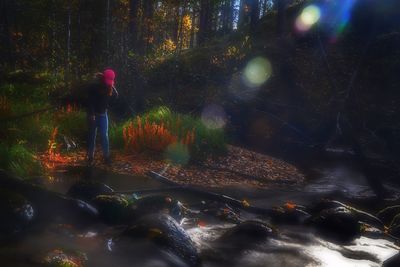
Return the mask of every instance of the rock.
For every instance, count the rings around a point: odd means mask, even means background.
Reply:
[[[356,215],[349,210],[343,207],[336,207],[338,208],[333,208],[322,210],[319,215],[316,216],[311,219],[311,223],[315,226],[320,234],[324,237],[337,242],[344,243],[349,242],[361,235],[361,228]]]
[[[119,247],[128,240],[131,242],[138,241],[142,245],[146,243],[145,241],[150,241],[150,243],[154,244],[158,247],[171,253],[179,257],[183,261],[190,266],[200,266],[200,259],[193,242],[190,237],[180,225],[169,215],[162,213],[150,214],[143,217],[138,220],[118,237],[114,240],[115,246]]]
[[[98,195],[93,201],[94,206],[98,209],[99,215],[104,222],[108,224],[117,224],[122,223],[127,221],[129,216],[129,212],[128,205],[129,207],[129,202],[127,198],[121,195]]]
[[[277,224],[302,224],[312,217],[311,216],[308,212],[307,212],[302,209],[295,206],[291,207],[290,208],[288,205],[281,207],[276,207],[274,208],[272,213],[271,214],[271,219],[272,223]]]
[[[0,190],[0,209],[1,213],[0,228],[1,237],[7,236],[11,236],[18,233],[22,232],[28,228],[33,222],[35,218],[35,211],[32,205],[26,198],[19,194],[10,191],[4,190]]]
[[[61,250],[57,249],[47,253],[47,254],[42,261],[42,266],[49,267],[83,267],[84,262],[87,260],[85,254],[76,252],[74,253],[66,253]]]
[[[218,239],[218,243],[224,245],[222,246],[231,247],[237,249],[248,248],[260,242],[266,241],[267,239],[275,234],[274,230],[271,227],[264,223],[259,221],[246,221],[230,229],[226,232]]]
[[[394,236],[398,238],[400,238],[400,214],[397,214],[392,220],[389,227],[389,233]]]
[[[353,215],[357,217],[358,220],[366,223],[377,228],[382,230],[384,229],[384,225],[382,221],[377,217],[371,214],[351,206],[335,200],[323,199],[323,200],[319,202],[308,210],[312,214],[319,214],[321,211],[329,209],[338,208],[342,208],[350,211]]]
[[[183,219],[184,213],[184,208],[182,203],[176,200],[169,196],[163,195],[150,195],[152,196],[147,196],[140,198],[132,203],[130,207],[134,213],[137,218],[143,216],[147,214],[154,213],[163,212],[169,215],[179,222]]]
[[[382,220],[385,225],[389,226],[392,222],[394,218],[397,214],[400,214],[400,205],[394,205],[396,206],[391,206],[384,209],[378,212],[377,217]]]
[[[198,216],[200,220],[208,221],[210,216],[213,218],[217,218],[219,220],[230,222],[235,224],[241,222],[240,213],[240,211],[231,207],[231,206],[225,203],[218,202],[214,201],[208,202],[203,201],[202,204],[203,204],[200,208],[200,212],[196,215]]]
[[[91,223],[97,219],[97,210],[93,207],[83,201],[68,197],[56,192],[50,191],[43,187],[9,174],[1,169],[0,171],[0,187],[6,189],[17,192],[24,196],[32,205],[35,209],[36,218],[40,221],[46,223],[51,221],[60,219],[67,223]]]
[[[396,267],[400,266],[400,253],[397,253],[397,254],[383,262],[383,263],[382,267]]]
[[[68,196],[86,201],[90,201],[99,195],[106,195],[110,194],[114,192],[114,190],[106,184],[94,181],[87,180],[83,180],[71,186],[67,193]]]

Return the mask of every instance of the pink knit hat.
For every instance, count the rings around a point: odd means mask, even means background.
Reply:
[[[103,79],[104,83],[108,86],[114,86],[115,72],[111,69],[107,69],[103,71]]]

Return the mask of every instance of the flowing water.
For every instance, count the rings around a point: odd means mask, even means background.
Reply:
[[[235,226],[229,223],[217,222],[205,225],[183,225],[195,243],[203,258],[203,266],[332,266],[336,267],[357,266],[381,266],[383,261],[398,253],[399,247],[389,240],[378,238],[361,237],[346,245],[340,245],[324,240],[318,236],[309,228],[297,226],[277,225],[280,233],[278,238],[272,238],[267,241],[249,249],[234,253],[230,250],[216,251],[213,245],[215,240],[229,228]],[[120,229],[99,224],[87,229],[78,229],[68,225],[50,225],[27,236],[19,242],[0,246],[0,266],[41,266],[40,260],[46,252],[56,249],[85,252],[87,259],[85,266],[178,266],[182,263],[169,253],[160,252],[150,246],[151,249],[138,250],[138,255],[130,255],[126,258],[114,255],[109,246],[109,241]],[[256,190],[248,188],[227,188],[215,190],[240,199],[245,199],[255,206],[270,207],[283,204],[288,201],[306,205],[314,202],[324,196],[334,193],[361,198],[373,195],[363,177],[362,173],[351,162],[344,160],[315,163],[311,169],[312,173],[304,186],[282,186]],[[151,188],[162,188],[166,186],[147,177],[132,176],[115,174],[104,171],[97,171],[95,175],[96,179],[109,185],[117,191],[136,190]],[[81,179],[82,174],[80,170],[56,173],[44,181],[49,189],[65,194],[70,185]],[[168,193],[189,206],[202,200],[191,194]],[[251,214],[243,214],[244,217],[253,218]]]

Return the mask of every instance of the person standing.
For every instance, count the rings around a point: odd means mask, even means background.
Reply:
[[[111,163],[109,147],[108,126],[108,116],[107,111],[110,99],[114,92],[117,93],[114,86],[116,73],[111,69],[107,69],[96,75],[96,81],[88,87],[87,109],[88,125],[88,141],[87,154],[88,164],[92,166],[94,158],[97,131],[100,131],[102,149],[104,162],[109,165]]]

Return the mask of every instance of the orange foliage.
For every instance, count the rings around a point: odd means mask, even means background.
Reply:
[[[153,151],[160,152],[164,151],[169,145],[174,143],[179,142],[188,146],[194,143],[195,139],[195,135],[194,130],[184,132],[183,129],[180,129],[180,120],[177,120],[174,126],[176,132],[182,132],[182,139],[177,135],[171,132],[172,125],[166,125],[163,121],[159,124],[154,122],[150,123],[146,117],[144,122],[144,124],[139,116],[136,119],[136,124],[132,121],[126,126],[123,129],[123,138],[125,143],[125,147],[129,152],[129,150],[140,151],[149,150]]]
[[[286,209],[290,210],[294,210],[297,206],[295,203],[291,202],[286,202],[288,203],[284,203],[286,204],[284,205]]]
[[[57,151],[57,146],[56,139],[58,132],[58,127],[55,127],[52,132],[49,140],[48,141],[47,157],[44,161],[44,165],[49,169],[51,169],[55,167],[56,163],[65,163],[68,161],[58,152]]]

